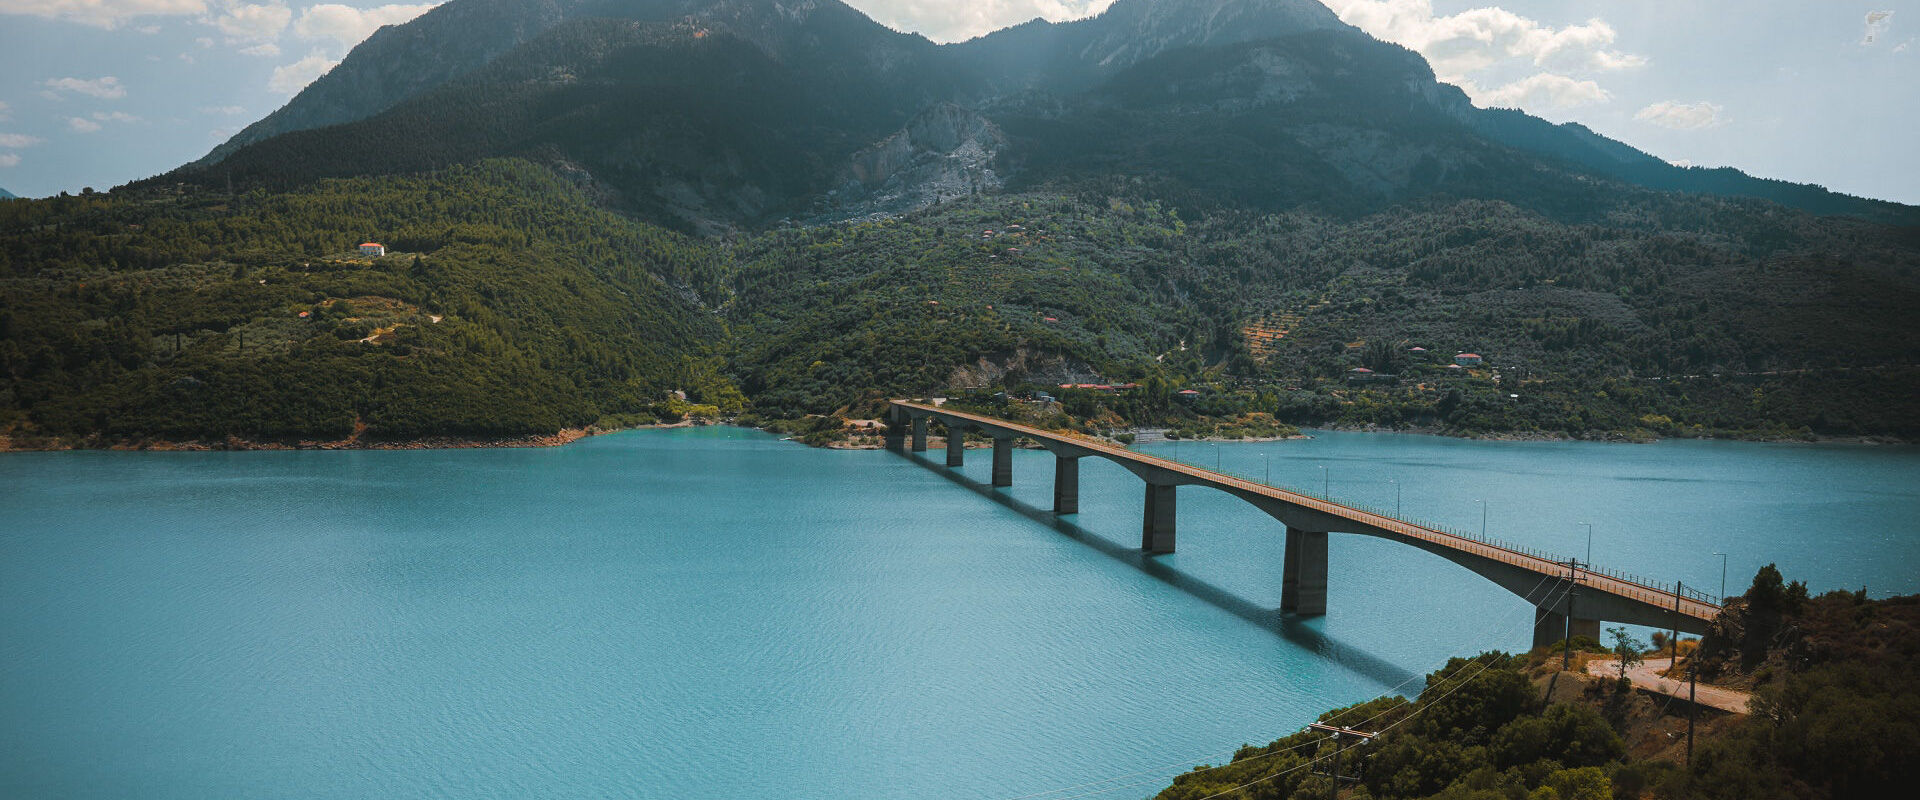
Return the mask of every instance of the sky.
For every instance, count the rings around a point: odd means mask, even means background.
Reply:
[[[1515,107],[1553,121],[1578,123],[1677,164],[1736,167],[1758,176],[1818,184],[1847,193],[1920,205],[1920,0],[1496,0],[1323,0],[1348,23],[1423,54],[1443,81],[1459,85],[1481,106]],[[275,110],[380,26],[408,21],[436,4],[275,0],[0,0],[0,187],[27,197],[108,187],[159,173],[198,158],[245,125]],[[1061,21],[1099,13],[1113,0],[847,0],[883,24],[942,42],[959,41],[1037,17]]]

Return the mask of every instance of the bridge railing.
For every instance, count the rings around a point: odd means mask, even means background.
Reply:
[[[1561,566],[1576,565],[1576,579],[1596,575],[1629,585],[1608,587],[1612,591],[1652,604],[1669,605],[1677,597],[1717,607],[1720,599],[1680,583],[1670,583],[1624,570],[1592,566],[1551,551],[1457,528],[1433,520],[1406,516],[1366,503],[1335,499],[1330,493],[1320,492],[1308,487],[1275,483],[1231,470],[1211,467],[1164,455],[1151,455],[1176,463],[1229,476],[1243,481],[1308,497],[1333,505],[1394,520],[1415,528],[1492,548],[1494,552],[1482,552],[1478,554],[1505,562],[1537,568],[1538,564],[1527,564],[1505,556],[1503,552]],[[1062,438],[1106,442],[1075,432],[1047,432]],[[1419,537],[1418,531],[1408,531]],[[1002,420],[1013,425],[1022,424]]]
[[[1649,603],[1664,604],[1676,595],[1705,604],[1718,605],[1716,598],[1680,583],[1670,583],[1625,570],[1592,566],[1556,552],[1495,537],[1487,536],[1428,519],[1399,514],[1371,503],[1337,499],[1330,494],[1309,487],[1273,482],[1231,469],[1211,469],[1238,479],[1308,497],[1339,506],[1399,521],[1414,527],[1538,560],[1564,566],[1575,562],[1578,576],[1599,575],[1649,591],[1640,591],[1625,587],[1622,593]],[[1206,470],[1211,468],[1177,459],[1169,459]]]

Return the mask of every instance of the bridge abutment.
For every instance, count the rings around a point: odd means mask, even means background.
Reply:
[[[928,418],[924,416],[915,416],[911,423],[911,451],[916,452],[923,452],[927,451]]]
[[[1176,486],[1147,483],[1146,488],[1141,549],[1151,554],[1175,553],[1176,527]]]
[[[1305,616],[1325,615],[1328,578],[1328,533],[1309,531],[1288,527],[1285,534],[1282,597],[1282,611]]]
[[[1077,514],[1078,510],[1079,457],[1057,456],[1054,489],[1054,513],[1059,514]]]
[[[1012,485],[1012,447],[1013,441],[1011,437],[995,436],[993,440],[993,455],[991,485],[995,487],[1008,487]]]
[[[1536,649],[1559,642],[1573,636],[1585,636],[1598,641],[1600,633],[1600,620],[1573,618],[1570,625],[1567,616],[1561,612],[1546,608],[1536,607],[1535,624],[1533,635],[1532,647]]]
[[[965,429],[949,422],[946,443],[946,466],[953,467],[960,467],[964,465],[965,435]]]

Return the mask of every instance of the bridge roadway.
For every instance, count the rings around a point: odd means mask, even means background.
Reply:
[[[1425,550],[1469,569],[1535,605],[1534,644],[1538,647],[1576,634],[1598,638],[1602,620],[1701,634],[1721,608],[1681,589],[1670,590],[1594,571],[1573,561],[1562,562],[1353,507],[1138,452],[1102,440],[904,400],[894,400],[889,404],[888,448],[901,451],[910,435],[913,452],[925,452],[930,419],[948,426],[946,465],[953,467],[964,465],[964,431],[977,430],[993,438],[993,486],[1012,485],[1012,444],[1016,438],[1029,438],[1056,455],[1054,511],[1059,514],[1078,513],[1078,460],[1089,455],[1108,459],[1141,478],[1146,485],[1141,548],[1150,553],[1173,553],[1176,542],[1176,488],[1185,485],[1212,488],[1240,498],[1286,525],[1281,611],[1306,616],[1326,613],[1328,533],[1369,535]]]

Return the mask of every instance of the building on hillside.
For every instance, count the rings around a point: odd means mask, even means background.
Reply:
[[[1364,367],[1355,367],[1346,372],[1346,382],[1351,385],[1360,385],[1376,383],[1389,383],[1397,380],[1394,374],[1377,372]]]
[[[1458,353],[1454,358],[1454,362],[1459,365],[1464,367],[1479,366],[1483,364],[1483,360],[1482,356],[1472,353]]]
[[[379,243],[367,242],[359,245],[358,250],[361,255],[373,257],[382,257],[386,255],[386,249],[384,245]]]
[[[1419,358],[1425,358],[1428,352],[1426,348],[1417,346],[1409,348],[1408,352],[1414,357]]]

